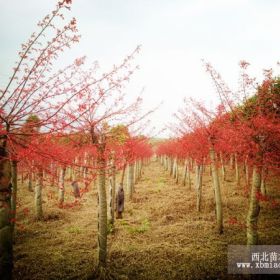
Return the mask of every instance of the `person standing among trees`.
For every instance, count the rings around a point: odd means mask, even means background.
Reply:
[[[80,189],[79,188],[78,183],[77,181],[73,181],[71,184],[73,190],[73,194],[75,198],[76,201],[76,199],[81,197],[80,193]]]
[[[116,211],[117,213],[116,218],[118,219],[122,219],[122,213],[124,209],[124,192],[123,185],[124,184],[120,183],[116,197]]]

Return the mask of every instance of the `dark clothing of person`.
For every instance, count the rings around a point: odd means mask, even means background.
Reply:
[[[117,218],[122,218],[122,213],[124,210],[124,191],[122,186],[120,186],[117,193],[116,200],[116,206]]]
[[[73,193],[75,198],[80,198],[80,192],[79,188],[78,183],[77,181],[73,181],[71,184],[71,185],[73,189]]]

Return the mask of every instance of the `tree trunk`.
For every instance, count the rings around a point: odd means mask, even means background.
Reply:
[[[126,162],[123,166],[122,173],[121,177],[120,184],[123,186],[125,174],[126,166],[127,165]]]
[[[261,191],[262,195],[266,195],[267,194],[266,183],[267,172],[267,168],[265,166],[262,168],[261,177]]]
[[[114,225],[115,215],[115,205],[116,187],[116,168],[114,159],[112,159],[111,162],[111,172],[109,180],[109,185],[110,183],[109,190],[109,195],[110,193],[109,202],[109,224]]]
[[[248,159],[248,155],[245,160],[245,175],[246,185],[249,186],[250,182],[249,174],[249,170]]]
[[[187,174],[187,170],[188,160],[186,159],[184,163],[184,170],[183,181],[182,182],[183,186],[186,186]]]
[[[0,279],[7,280],[12,279],[13,257],[13,240],[11,220],[11,183],[10,185],[11,177],[11,165],[6,151],[4,147],[1,147],[0,150]]]
[[[68,167],[70,168],[66,168],[65,178],[66,177],[70,180],[68,181],[72,181],[72,168]]]
[[[178,182],[178,159],[176,156],[173,162],[173,165],[172,176],[175,180],[176,185]]]
[[[238,161],[236,152],[234,156],[235,162],[235,171],[236,185],[239,186],[240,186],[240,173]]]
[[[201,164],[197,164],[196,167],[196,184],[197,200],[197,211],[201,212],[201,208],[202,192],[202,166]]]
[[[59,196],[58,203],[60,207],[62,207],[64,203],[65,186],[65,181],[66,167],[61,167],[59,177]]]
[[[12,182],[12,189],[11,206],[11,212],[12,220],[11,218],[12,224],[12,233],[14,237],[15,228],[16,216],[17,194],[17,177],[18,173],[17,166],[17,161],[13,160],[12,160],[11,164]]]
[[[140,166],[140,162],[141,161],[137,160],[136,168],[136,172],[137,182],[139,181],[140,177],[139,170]]]
[[[210,163],[209,168],[209,176],[212,177],[212,168]]]
[[[220,184],[218,175],[218,171],[216,161],[216,155],[213,146],[210,149],[210,156],[212,171],[212,177],[214,190],[215,196],[216,211],[217,227],[218,233],[223,233],[223,216],[222,201],[220,188]]]
[[[50,165],[50,169],[51,173],[50,171],[51,181],[51,186],[55,186],[56,174],[56,167],[54,163],[52,161]]]
[[[178,168],[179,164],[178,166],[178,160],[176,160],[175,176],[175,183],[178,184],[179,180],[179,166]]]
[[[134,177],[133,175],[134,181],[134,185],[137,184],[137,159],[134,164]]]
[[[233,170],[234,166],[234,158],[233,154],[230,154],[230,162],[229,162],[231,170]]]
[[[165,154],[164,159],[164,166],[166,172],[168,169],[168,158]]]
[[[78,176],[77,177],[78,173],[78,167],[75,165],[78,164],[78,159],[79,158],[75,157],[74,162],[74,167],[72,167],[72,181],[76,181]]]
[[[88,162],[88,156],[86,152],[84,155],[84,163],[83,172],[82,176],[83,174],[83,178],[85,189],[86,190],[88,190],[89,183],[88,178],[88,166],[87,168]]]
[[[174,164],[174,160],[171,156],[170,170],[170,175],[172,178],[173,174],[173,168]]]
[[[25,184],[24,183],[24,173],[22,169],[20,173],[21,173],[21,185]]]
[[[42,168],[39,168],[37,172],[37,175],[35,189],[35,215],[36,219],[41,220],[43,217],[42,198],[42,194],[43,180],[43,172]]]
[[[132,163],[130,163],[128,167],[128,173],[127,190],[128,198],[131,199],[132,199],[132,197],[134,190],[134,164]]]
[[[249,208],[247,218],[247,245],[257,245],[258,243],[258,235],[257,226],[260,209],[259,202],[257,195],[260,191],[261,183],[261,169],[256,166],[253,167],[252,184],[250,197]]]
[[[222,176],[222,180],[225,181],[226,179],[226,174],[224,162],[223,158],[223,154],[221,152],[220,154],[221,168]]]
[[[31,192],[33,192],[32,185],[32,171],[31,171],[29,172],[28,173],[28,190]]]
[[[176,170],[177,166],[176,168],[177,162],[177,156],[173,161],[172,172],[172,176],[175,180],[176,178]]]
[[[143,159],[140,160],[139,171],[139,178],[143,177],[142,176],[143,160]]]
[[[106,175],[105,171],[106,165],[105,157],[104,153],[105,149],[105,144],[101,143],[98,147],[98,263],[99,267],[106,267],[107,249],[107,211],[106,190]]]
[[[168,169],[167,170],[169,173],[170,174],[172,170],[172,164],[171,159],[172,158],[168,157]]]
[[[189,189],[191,190],[191,171],[190,160],[188,160],[187,165],[187,180]]]

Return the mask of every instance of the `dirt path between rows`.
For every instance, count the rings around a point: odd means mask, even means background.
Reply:
[[[145,168],[142,178],[135,187],[135,193],[132,201],[126,201],[123,220],[117,220],[114,232],[109,235],[108,267],[112,274],[121,279],[141,280],[196,279],[230,279],[227,274],[227,244],[245,244],[246,240],[245,229],[243,225],[246,216],[247,198],[243,196],[242,187],[236,187],[231,174],[228,181],[222,185],[222,192],[224,204],[224,217],[225,233],[221,235],[216,234],[213,192],[211,181],[206,169],[203,181],[202,211],[198,214],[195,208],[196,202],[196,196],[194,186],[190,189],[180,183],[176,185],[174,181],[158,162],[153,161]],[[23,230],[18,230],[15,248],[15,279],[25,280],[42,279],[46,280],[55,279],[87,279],[96,264],[97,241],[96,224],[96,202],[97,194],[94,188],[88,193],[83,196],[81,205],[66,209],[59,209],[56,205],[54,198],[57,191],[48,187],[44,191],[45,201],[44,205],[46,221],[38,222],[32,218],[33,204],[33,194],[28,192],[27,187],[23,186],[19,192],[20,202],[23,206],[19,208],[19,221]],[[260,236],[263,244],[280,244],[279,208],[264,207],[261,214],[260,227]],[[229,222],[233,216],[239,222],[233,225]],[[68,201],[72,199],[69,190]],[[275,192],[271,186],[271,193]]]

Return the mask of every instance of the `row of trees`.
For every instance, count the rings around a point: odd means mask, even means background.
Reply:
[[[18,175],[28,178],[30,189],[32,176],[36,176],[35,197],[35,212],[38,219],[43,218],[42,197],[43,184],[47,183],[59,185],[59,205],[63,206],[64,201],[65,177],[68,169],[72,181],[82,181],[86,190],[97,177],[98,195],[98,223],[99,267],[105,267],[107,247],[107,214],[106,177],[110,183],[110,223],[114,221],[115,172],[121,169],[124,173],[125,167],[129,166],[128,170],[139,177],[143,160],[151,155],[151,149],[145,138],[135,136],[143,126],[143,120],[150,112],[140,114],[141,97],[130,103],[125,102],[124,87],[138,66],[133,66],[133,58],[139,51],[139,46],[118,65],[115,65],[108,73],[99,73],[99,67],[97,63],[87,66],[85,57],[75,59],[73,63],[58,71],[55,70],[55,62],[64,51],[80,40],[75,17],[65,24],[67,13],[71,7],[71,0],[60,0],[53,11],[38,23],[39,30],[31,35],[30,39],[22,46],[16,65],[6,87],[0,90],[0,206],[0,279],[11,279],[13,263],[13,237],[16,208]],[[133,191],[133,184],[129,185],[128,191],[131,198]],[[76,183],[73,190],[79,195]]]
[[[183,184],[191,185],[190,173],[195,165],[195,182],[197,197],[197,210],[200,211],[201,207],[202,179],[202,171],[205,165],[210,165],[215,201],[215,210],[217,222],[217,229],[219,233],[223,233],[223,208],[220,181],[225,181],[224,185],[226,186],[227,168],[234,165],[237,186],[240,185],[241,168],[244,167],[245,183],[250,189],[250,198],[247,216],[247,244],[253,245],[258,243],[258,234],[257,227],[260,210],[259,200],[266,197],[266,178],[275,174],[279,174],[280,164],[280,78],[274,78],[271,71],[265,71],[264,81],[257,86],[247,73],[248,62],[240,62],[241,70],[241,86],[239,92],[231,92],[220,76],[210,64],[206,64],[207,70],[210,74],[220,98],[220,105],[214,110],[210,110],[202,103],[191,99],[185,101],[185,107],[176,114],[177,124],[175,132],[178,138],[162,144],[157,148],[157,153],[165,167],[178,181],[178,161],[184,162]]]

